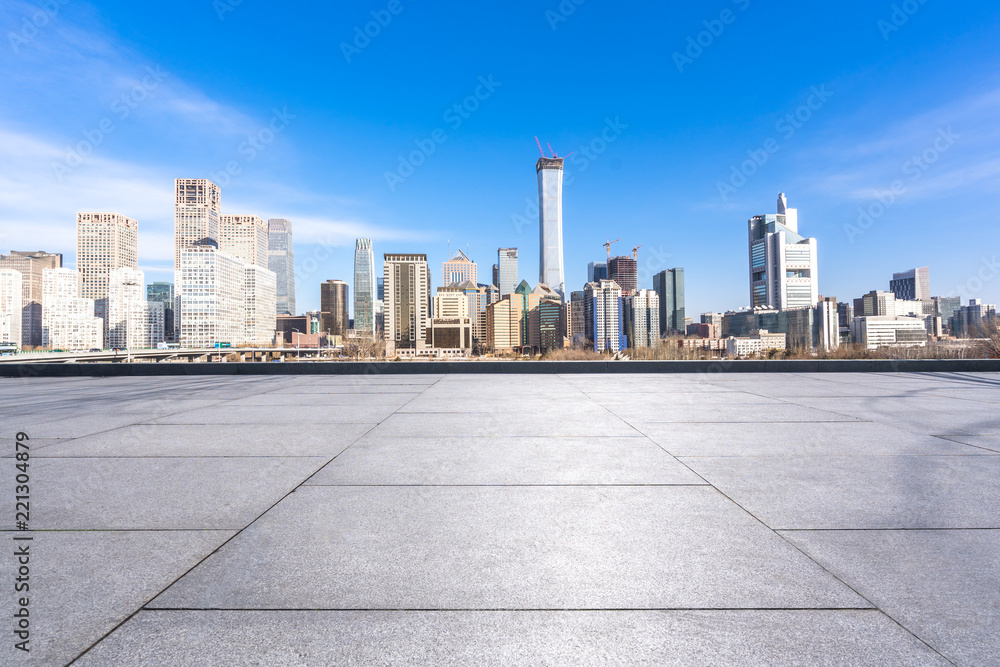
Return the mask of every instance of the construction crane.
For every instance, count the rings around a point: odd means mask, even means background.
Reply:
[[[633,248],[633,257],[637,262],[637,257],[638,251],[642,246],[642,244],[639,245]]]
[[[550,159],[545,153],[543,149],[537,136],[535,136],[536,144],[543,158]],[[552,150],[551,144],[547,142],[546,146],[547,146],[551,154],[551,159],[555,159],[559,157],[553,149]],[[572,152],[564,156],[564,160],[574,153]]]
[[[607,254],[608,262],[610,262],[610,254],[611,246],[615,243],[619,242],[622,239],[617,239],[613,241],[608,241],[602,245],[606,248]],[[610,266],[609,269],[610,271]]]

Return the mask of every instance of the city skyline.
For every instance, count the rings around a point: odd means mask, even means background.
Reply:
[[[170,279],[172,179],[180,175],[217,179],[226,194],[225,210],[293,220],[300,263],[312,258],[319,265],[300,284],[350,276],[354,238],[369,238],[391,252],[426,252],[433,267],[445,260],[449,238],[486,269],[497,246],[519,246],[523,279],[538,262],[536,185],[527,169],[538,157],[534,136],[544,137],[566,160],[564,227],[567,290],[583,285],[587,263],[600,260],[619,201],[629,201],[624,243],[642,245],[652,273],[678,264],[687,267],[691,311],[732,309],[745,303],[742,265],[712,259],[742,254],[742,240],[717,231],[737,229],[779,191],[791,192],[809,223],[809,235],[821,239],[822,291],[836,295],[861,294],[882,283],[883,270],[934,265],[936,292],[1000,301],[1000,281],[990,279],[975,289],[979,271],[995,277],[991,254],[972,256],[962,239],[943,236],[932,246],[925,242],[941,219],[960,219],[988,249],[1000,242],[995,213],[998,141],[991,124],[1000,104],[1000,83],[992,76],[1000,51],[988,36],[1000,20],[995,7],[975,7],[957,14],[929,3],[897,30],[880,30],[892,8],[854,2],[840,6],[837,19],[825,23],[824,43],[855,43],[854,58],[847,61],[809,43],[805,28],[819,11],[732,5],[736,20],[689,64],[687,46],[718,16],[705,8],[583,7],[553,25],[543,8],[475,9],[527,41],[551,40],[569,56],[560,77],[541,76],[531,61],[495,44],[462,40],[423,52],[415,47],[431,24],[462,31],[462,18],[444,8],[402,12],[371,45],[347,62],[338,48],[369,15],[351,7],[322,7],[287,54],[267,47],[224,79],[206,76],[194,65],[204,56],[228,60],[221,50],[234,31],[286,20],[244,2],[221,20],[209,4],[193,28],[207,48],[196,60],[166,36],[179,29],[178,18],[112,1],[97,9],[86,3],[68,3],[29,41],[3,53],[9,94],[0,108],[11,194],[0,200],[0,215],[14,222],[2,244],[8,249],[31,249],[39,231],[74,266],[72,230],[65,226],[79,210],[111,210],[141,221],[140,267],[151,281]],[[783,59],[780,77],[743,76],[771,67],[774,54],[745,53],[746,40],[779,23],[795,59]],[[320,27],[327,36],[322,68],[284,76],[294,63],[316,58],[309,32]],[[605,34],[623,51],[596,56],[582,47],[587,34]],[[17,27],[36,5],[13,0],[0,11],[7,24]],[[356,94],[377,75],[399,93]],[[335,98],[301,83],[319,72],[337,93]],[[318,308],[318,290],[303,290],[299,312]],[[405,165],[420,143],[432,150],[421,165]],[[657,39],[617,39],[629,30],[656,30]],[[75,78],[45,68],[56,57]],[[391,191],[385,173],[409,173]],[[556,104],[532,105],[542,89]],[[647,57],[654,68],[624,68]],[[440,69],[432,84],[416,73]],[[448,140],[433,143],[436,128],[442,128]],[[387,62],[403,63],[389,75],[382,70]],[[600,74],[606,70],[626,73],[622,80]],[[738,110],[719,101],[741,98]],[[54,103],[70,95],[74,105]]]

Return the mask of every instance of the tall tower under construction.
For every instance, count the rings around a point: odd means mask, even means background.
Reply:
[[[565,301],[562,214],[562,194],[564,158],[554,157],[548,158],[543,155],[536,164],[539,195],[539,230],[540,238],[539,259],[540,263],[539,282],[546,284]]]

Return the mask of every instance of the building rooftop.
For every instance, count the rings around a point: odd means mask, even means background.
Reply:
[[[676,375],[409,375],[2,379],[4,458],[13,459],[15,430],[30,435],[30,532],[7,532],[7,538],[31,536],[31,663],[88,665],[293,664],[858,664],[983,665],[1000,663],[1000,529],[1000,374],[712,374]],[[0,650],[0,664],[29,664],[8,639]],[[14,461],[8,460],[0,487],[8,500],[15,495]],[[8,589],[3,607],[13,614],[14,594]]]

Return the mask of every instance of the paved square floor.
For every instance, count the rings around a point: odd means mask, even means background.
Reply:
[[[642,664],[653,665],[1000,665],[1000,374],[648,374],[640,375],[481,375],[0,379],[3,517],[0,553],[14,553],[14,536],[31,536],[31,654],[12,648],[15,559],[1,558],[0,608],[7,619],[0,664],[157,665],[465,664],[516,665]],[[14,531],[14,436],[20,430],[31,435],[31,532]]]

